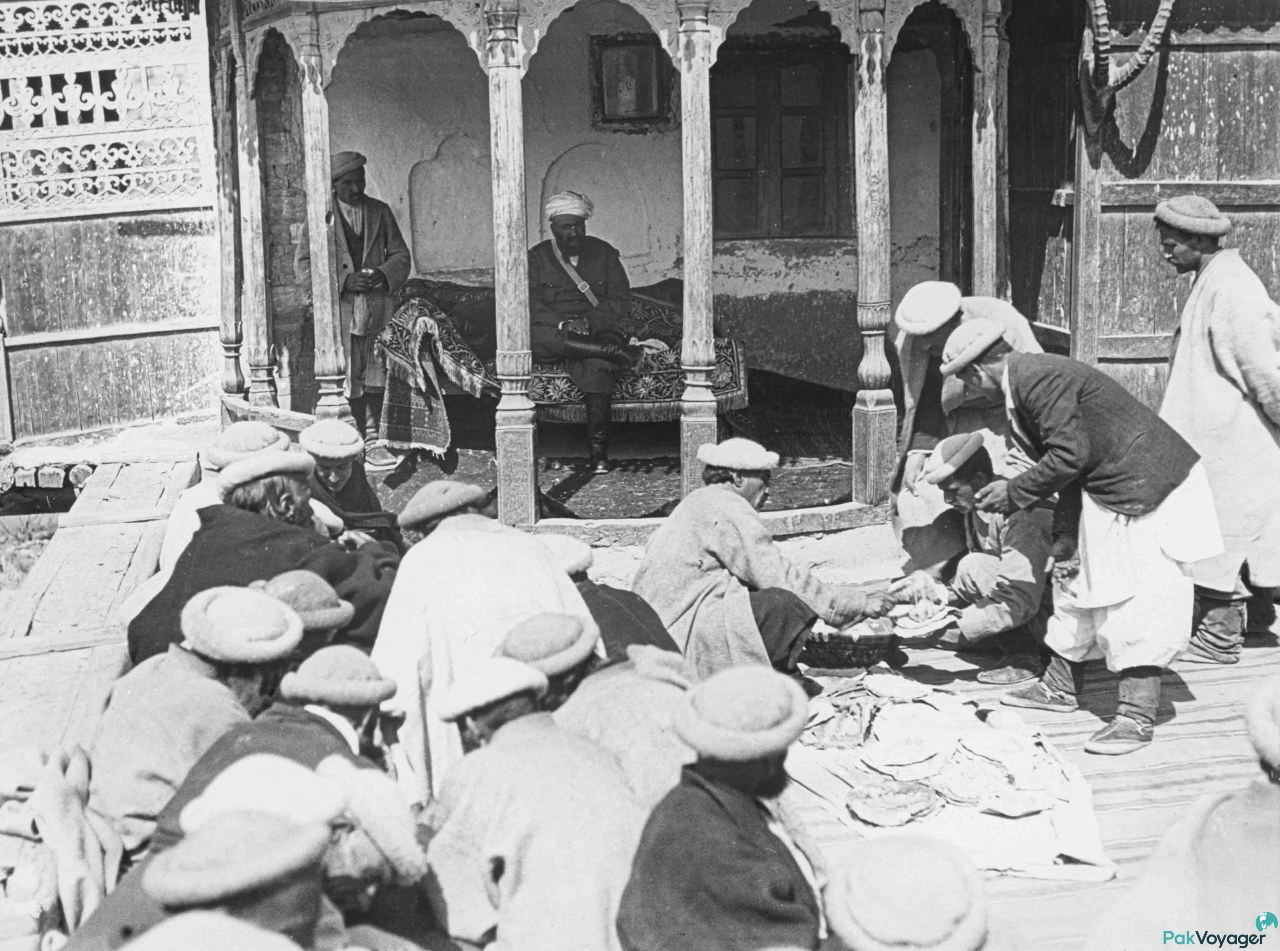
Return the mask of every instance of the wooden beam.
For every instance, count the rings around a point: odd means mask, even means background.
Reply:
[[[497,458],[499,519],[506,524],[528,526],[537,519],[536,440],[535,407],[527,395],[532,366],[528,293],[526,201],[522,93],[522,60],[518,29],[519,10],[517,0],[499,0],[485,10],[487,31],[486,60],[489,93],[494,242],[494,277],[498,340],[496,366],[502,392],[496,413],[495,440]]]
[[[156,336],[185,333],[219,330],[222,325],[205,317],[191,319],[169,320],[150,323],[140,322],[25,334],[6,338],[5,345],[7,349],[14,350]]]
[[[0,641],[0,661],[45,654],[92,649],[105,646],[125,644],[125,632],[120,628],[104,627],[93,631],[80,631],[71,636],[44,635],[24,637]]]
[[[897,459],[896,440],[897,414],[890,387],[891,372],[885,353],[885,335],[891,308],[891,246],[887,124],[886,57],[883,10],[871,10],[860,13],[854,100],[855,181],[858,242],[858,274],[857,323],[864,349],[857,370],[859,388],[852,414],[853,454],[853,501],[875,505],[888,497]]]
[[[717,409],[711,386],[715,362],[713,332],[713,267],[714,263],[711,144],[710,70],[713,57],[713,41],[708,22],[709,0],[688,0],[678,3],[680,17],[678,53],[681,78],[681,113],[684,229],[683,252],[683,324],[682,363],[686,378],[681,408],[681,494],[686,495],[701,485],[702,466],[697,457],[699,445],[717,442]]]
[[[1101,186],[1101,202],[1104,207],[1126,206],[1133,207],[1153,207],[1160,201],[1182,195],[1197,194],[1209,199],[1219,206],[1252,207],[1280,207],[1280,181],[1126,181],[1122,182],[1104,182]]]
[[[282,431],[295,434],[315,422],[313,415],[276,407],[253,405],[246,400],[225,396],[221,400],[224,412],[231,421],[247,419],[263,421]]]
[[[999,10],[989,0],[983,18],[983,30],[979,48],[980,60],[976,69],[972,123],[972,174],[973,230],[972,293],[981,296],[998,296],[998,251],[999,131],[998,118],[1001,108],[1002,93],[998,80],[999,42]]]
[[[1100,235],[1101,193],[1100,169],[1101,153],[1100,143],[1089,139],[1082,120],[1077,118],[1075,134],[1075,196],[1072,221],[1071,270],[1069,281],[1068,317],[1071,333],[1071,356],[1086,363],[1095,363],[1097,359],[1097,340],[1101,301],[1100,284]]]
[[[242,333],[240,302],[238,291],[241,269],[238,228],[239,200],[237,176],[236,130],[234,85],[244,80],[235,75],[235,60],[230,51],[223,49],[214,56],[217,67],[214,77],[218,190],[217,202],[220,257],[219,311],[220,318],[219,329],[224,356],[224,364],[220,382],[223,393],[239,396],[245,392],[245,381],[240,364]]]
[[[311,13],[304,31],[300,60],[304,158],[311,285],[314,324],[315,374],[319,390],[315,410],[316,418],[350,418],[351,410],[343,392],[346,364],[345,343],[342,338],[338,291],[336,281],[337,267],[335,241],[331,224],[334,220],[330,156],[329,112],[324,90],[318,14]]]
[[[136,523],[168,519],[172,508],[160,509],[150,506],[149,508],[117,510],[84,514],[78,514],[73,511],[60,516],[58,525],[59,529],[99,525]]]
[[[1102,335],[1097,338],[1097,357],[1099,361],[1120,361],[1164,363],[1170,358],[1172,334],[1124,334],[1122,335]]]
[[[256,64],[248,62],[245,36],[241,23],[240,0],[227,0],[233,46],[239,68],[236,86],[236,137],[240,209],[240,244],[242,260],[241,309],[250,373],[248,399],[256,405],[278,406],[276,393],[268,317],[261,146],[255,95]]]

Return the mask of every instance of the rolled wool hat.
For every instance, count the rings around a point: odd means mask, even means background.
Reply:
[[[895,314],[894,321],[900,331],[914,335],[923,335],[939,329],[961,309],[962,293],[958,285],[943,281],[924,281],[915,285],[904,294]]]
[[[185,912],[166,919],[123,946],[126,951],[215,951],[302,951],[301,947],[281,934],[266,930],[225,913],[199,910]]]
[[[342,462],[358,457],[364,448],[364,441],[357,430],[349,424],[337,419],[325,419],[316,422],[301,431],[299,435],[299,444],[304,451],[319,460]]]
[[[760,471],[771,470],[779,465],[780,457],[776,452],[769,451],[755,441],[739,437],[733,437],[716,444],[706,443],[698,448],[697,459],[706,465],[740,471]]]
[[[401,884],[410,885],[422,879],[427,873],[426,857],[416,835],[416,822],[394,780],[377,770],[359,768],[342,756],[332,755],[318,765],[316,773],[341,787],[345,794],[348,814],[370,838],[392,867]]]
[[[972,363],[997,341],[1003,338],[1005,329],[999,322],[988,318],[975,318],[961,323],[957,329],[950,334],[944,346],[941,369],[944,376],[951,376]]]
[[[1246,708],[1246,725],[1249,737],[1259,758],[1271,769],[1280,770],[1280,675],[1267,679],[1252,696]]]
[[[255,753],[234,761],[213,778],[203,792],[184,807],[179,816],[179,823],[184,833],[190,835],[223,815],[247,811],[266,812],[302,824],[319,823],[330,826],[342,815],[346,805],[345,793],[339,785],[294,761],[275,754]]]
[[[181,613],[180,624],[184,639],[183,646],[211,660],[227,663],[261,664],[286,658],[302,640],[303,624],[296,612],[276,599],[254,589],[231,587],[215,587],[198,593],[188,600]]]
[[[438,480],[426,484],[414,494],[398,517],[398,525],[402,528],[412,528],[434,518],[438,518],[468,506],[481,503],[489,494],[478,486],[463,482],[448,480]]]
[[[367,164],[367,157],[357,151],[341,151],[331,155],[331,180],[335,180]]]
[[[238,487],[263,478],[278,475],[309,479],[315,469],[315,461],[309,454],[302,452],[268,450],[256,453],[231,463],[221,470],[219,477],[219,490],[221,497],[225,499]]]
[[[572,536],[555,534],[539,535],[539,539],[550,552],[556,563],[570,576],[587,571],[593,563],[593,550],[590,545]]]
[[[316,573],[300,569],[285,572],[255,586],[264,593],[286,604],[301,617],[305,631],[322,630],[339,630],[349,624],[354,614],[354,608],[351,603],[341,599],[331,585]]]
[[[549,686],[546,675],[525,663],[506,657],[493,657],[478,665],[470,675],[454,682],[433,700],[437,715],[446,722],[456,721],[470,712],[523,692],[530,691],[539,697],[545,695]]]
[[[1157,221],[1191,234],[1218,237],[1224,236],[1232,230],[1232,220],[1222,213],[1212,201],[1199,195],[1186,195],[1164,200],[1157,204],[1154,216]]]
[[[395,681],[382,675],[372,660],[361,651],[351,645],[334,645],[322,648],[303,662],[296,671],[286,674],[281,683],[279,693],[282,699],[299,703],[317,703],[329,706],[373,707],[394,696],[397,688]]]
[[[331,829],[323,823],[295,824],[279,815],[262,811],[241,811],[218,816],[167,851],[159,854],[143,874],[143,890],[168,909],[205,906],[280,883],[312,870],[318,877],[321,859],[330,842]]]
[[[213,470],[219,470],[236,461],[258,452],[269,450],[284,451],[289,448],[289,437],[263,421],[243,420],[234,423],[222,430],[210,446],[202,451],[201,456],[204,467]]]
[[[931,459],[931,467],[924,478],[927,483],[936,485],[950,477],[985,445],[981,433],[963,433],[948,437],[938,444]]]
[[[722,670],[688,691],[673,714],[673,725],[678,735],[701,756],[721,761],[743,761],[761,759],[783,752],[800,736],[808,717],[808,702],[804,690],[792,679],[763,665],[749,665]]]
[[[970,861],[949,843],[924,836],[903,834],[863,840],[824,890],[825,908],[832,929],[850,951],[979,951],[988,939],[987,902],[980,875]]]
[[[552,196],[548,199],[544,207],[545,215],[548,220],[558,216],[565,215],[588,219],[592,216],[594,209],[593,202],[586,196],[580,193],[572,191],[563,191]]]
[[[499,656],[512,658],[539,670],[548,677],[556,676],[570,670],[590,657],[599,639],[599,629],[595,623],[573,615],[553,613],[541,613],[518,624],[508,633],[499,650]]]

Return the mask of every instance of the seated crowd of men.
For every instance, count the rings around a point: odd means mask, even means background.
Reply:
[[[454,480],[427,484],[396,517],[382,513],[360,465],[366,441],[347,423],[325,419],[302,432],[299,452],[264,422],[233,423],[202,456],[203,478],[176,505],[156,575],[127,608],[132,669],[114,685],[89,757],[88,817],[96,835],[116,842],[121,877],[71,934],[66,948],[510,949],[514,951],[995,947],[980,876],[952,846],[916,836],[867,839],[831,868],[777,800],[787,783],[786,754],[808,722],[808,693],[820,689],[796,667],[819,619],[838,629],[920,600],[960,606],[959,619],[931,642],[959,649],[994,640],[1002,659],[983,679],[1016,686],[1004,702],[1056,712],[1078,709],[1085,659],[1101,655],[1120,674],[1118,711],[1086,747],[1096,753],[1126,753],[1151,743],[1163,669],[1192,643],[1195,564],[1223,556],[1227,522],[1201,459],[1178,431],[1104,374],[1069,358],[1031,352],[995,305],[932,285],[907,295],[898,326],[924,338],[901,479],[921,505],[898,514],[934,546],[955,526],[922,516],[931,485],[961,518],[962,548],[932,559],[886,592],[827,582],[786,557],[759,516],[779,456],[744,438],[700,447],[703,481],[654,532],[629,592],[590,581],[591,547],[567,537],[529,535],[494,519],[492,492]],[[1236,830],[1260,864],[1254,884],[1280,879],[1277,826],[1256,823],[1280,807],[1280,683],[1269,684],[1249,712],[1265,780],[1196,812],[1142,902],[1109,920],[1122,930],[1176,896],[1189,908],[1213,854],[1188,847],[1207,824]],[[953,418],[968,406],[1010,435],[1023,460]],[[939,428],[924,464],[919,437]],[[948,411],[945,379],[963,382]]]

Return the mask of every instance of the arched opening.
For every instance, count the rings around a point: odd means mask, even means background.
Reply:
[[[888,122],[892,252],[892,293],[894,305],[911,286],[923,280],[947,280],[971,291],[972,229],[972,152],[973,70],[969,46],[962,25],[951,9],[934,0],[914,9],[896,38],[886,76]]]

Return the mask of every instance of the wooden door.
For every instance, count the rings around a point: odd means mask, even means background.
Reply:
[[[1192,192],[1213,200],[1236,224],[1225,245],[1237,247],[1276,297],[1280,290],[1280,121],[1280,34],[1273,5],[1222,0],[1212,4],[1178,4],[1163,50],[1134,84],[1118,93],[1113,113],[1088,148],[1079,149],[1074,195],[1076,232],[1072,353],[1105,369],[1151,406],[1160,405],[1172,339],[1192,279],[1178,276],[1162,259],[1151,217],[1158,200]],[[1156,5],[1154,0],[1110,0],[1112,27],[1118,32],[1117,56],[1133,52]],[[1258,21],[1270,9],[1271,20]]]

